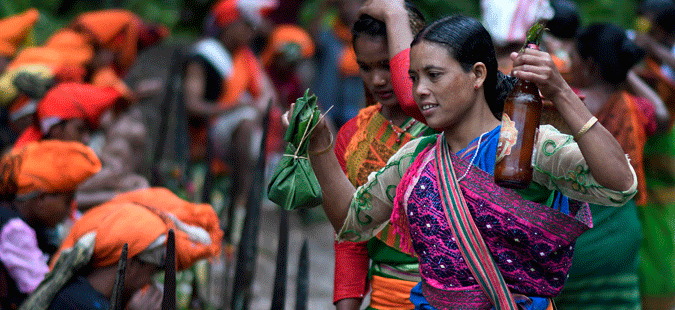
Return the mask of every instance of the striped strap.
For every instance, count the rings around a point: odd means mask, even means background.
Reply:
[[[441,191],[440,195],[445,211],[446,218],[452,229],[453,234],[463,257],[474,277],[491,301],[497,310],[516,310],[517,306],[501,274],[473,220],[456,178],[449,153],[450,151],[442,135],[438,140],[435,163],[438,173],[438,179]]]

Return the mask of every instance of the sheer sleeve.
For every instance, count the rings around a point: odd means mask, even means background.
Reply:
[[[634,183],[627,191],[617,191],[605,188],[594,180],[579,148],[572,136],[561,133],[551,125],[540,125],[532,164],[534,169],[533,180],[538,183],[552,190],[557,190],[566,196],[573,199],[601,205],[614,206],[621,206],[628,202],[637,192],[637,179],[634,169],[629,164],[633,177]]]
[[[376,235],[390,220],[397,186],[400,182],[404,173],[412,163],[415,151],[418,145],[421,140],[419,138],[409,142],[390,158],[385,167],[370,174],[366,183],[358,188],[355,193],[345,221],[342,227],[338,233],[338,240],[359,241],[365,241]]]
[[[0,233],[0,260],[7,270],[12,279],[16,282],[18,288],[22,293],[29,294],[33,292],[49,270],[47,263],[47,258],[39,248],[36,236],[35,231],[20,219],[16,218],[11,220],[5,225]]]

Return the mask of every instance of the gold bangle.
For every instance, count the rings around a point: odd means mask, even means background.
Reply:
[[[324,154],[333,149],[334,138],[332,132],[328,132],[330,133],[330,142],[328,146],[324,149],[316,152],[307,152],[312,156],[316,156]]]
[[[578,131],[576,135],[574,135],[574,139],[578,141],[598,120],[595,116],[594,116],[590,118],[582,128]]]

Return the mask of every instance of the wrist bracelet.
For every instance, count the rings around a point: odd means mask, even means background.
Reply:
[[[578,141],[598,120],[598,119],[594,116],[590,118],[586,123],[574,136],[574,140]]]
[[[324,149],[316,152],[308,152],[308,154],[312,156],[316,156],[324,154],[333,149],[333,144],[334,140],[332,132],[330,132],[330,142],[328,146]]]

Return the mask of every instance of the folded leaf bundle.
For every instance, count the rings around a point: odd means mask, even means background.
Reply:
[[[316,103],[317,99],[315,95],[310,95],[307,89],[304,96],[297,99],[289,125],[284,137],[288,144],[285,152],[277,167],[268,187],[268,196],[270,200],[287,210],[316,207],[322,203],[322,194],[320,186],[308,158],[308,149],[309,137],[319,121],[321,115]]]

